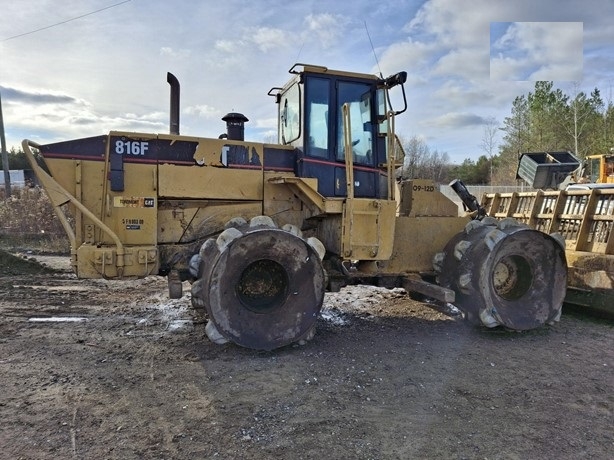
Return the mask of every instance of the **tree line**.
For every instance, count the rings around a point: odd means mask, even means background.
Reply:
[[[30,166],[24,153],[21,149],[18,150],[12,147],[7,153],[8,159],[9,170],[21,170],[30,169]],[[3,170],[2,164],[0,161],[0,170]]]
[[[466,159],[459,165],[451,163],[448,153],[430,149],[425,140],[417,136],[412,136],[408,138],[399,137],[405,156],[403,165],[398,173],[398,178],[404,180],[416,178],[426,178],[431,179],[438,183],[448,183],[457,178],[468,184],[488,184],[491,173],[491,167],[493,163],[487,156],[483,155],[476,160]]]

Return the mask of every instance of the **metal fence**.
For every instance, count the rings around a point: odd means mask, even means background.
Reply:
[[[482,198],[484,194],[497,193],[526,192],[535,191],[534,189],[525,185],[515,186],[475,186],[467,185],[468,191],[477,198],[478,202],[482,203]],[[464,212],[464,210],[462,202],[456,193],[446,184],[440,184],[440,192],[459,205],[459,213],[461,216]]]

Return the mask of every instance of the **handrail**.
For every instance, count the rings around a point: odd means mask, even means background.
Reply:
[[[349,104],[345,102],[342,107],[343,119],[343,131],[344,151],[346,171],[346,189],[348,199],[354,199],[353,161],[352,141],[351,134],[351,124]]]
[[[388,154],[387,163],[387,172],[388,176],[387,180],[388,188],[388,200],[395,200],[396,180],[395,176],[396,158],[396,144],[397,138],[395,132],[395,128],[394,124],[395,118],[395,112],[391,111],[387,111],[387,140],[388,144],[387,149]]]
[[[66,190],[50,175],[39,165],[30,147],[32,147],[40,150],[40,145],[25,138],[22,142],[22,148],[29,163],[37,178],[44,188],[65,231],[71,243],[71,255],[76,255],[76,235],[60,207],[69,202],[75,206],[78,210],[94,222],[94,224],[110,237],[113,241],[117,248],[117,271],[121,278],[125,264],[125,250],[123,244],[116,233],[112,230],[76,198]]]

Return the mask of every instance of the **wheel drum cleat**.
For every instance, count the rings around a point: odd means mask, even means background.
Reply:
[[[471,221],[464,231],[454,236],[435,259],[440,285],[455,290],[456,296],[455,304],[470,321],[490,327],[501,326],[515,330],[528,330],[559,320],[567,283],[567,267],[564,249],[556,239],[549,235],[532,229],[509,218],[498,222],[490,219],[485,222]]]

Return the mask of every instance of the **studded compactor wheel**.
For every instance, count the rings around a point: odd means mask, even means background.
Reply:
[[[192,304],[197,309],[205,309],[209,320],[205,330],[209,338],[216,343],[231,341],[243,347],[262,350],[270,350],[312,338],[316,320],[322,305],[326,282],[322,262],[325,250],[321,242],[315,238],[304,239],[301,232],[297,227],[288,224],[279,229],[268,216],[258,216],[247,222],[242,218],[235,218],[228,222],[224,231],[215,239],[208,239],[190,262],[190,270],[197,279],[192,286]]]
[[[434,266],[441,285],[456,291],[455,305],[474,323],[481,323],[488,327],[502,326],[515,330],[527,330],[558,321],[566,291],[567,279],[567,268],[563,240],[557,235],[550,235],[531,229],[515,220],[509,218],[499,221],[491,217],[487,217],[480,221],[470,221],[464,231],[454,236],[447,244],[443,251],[434,257]]]

